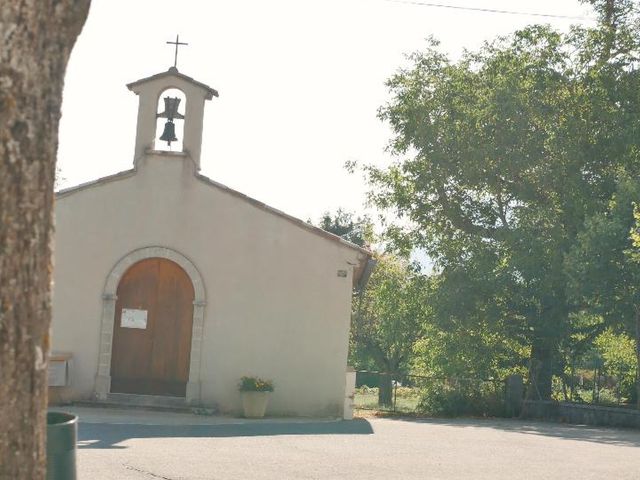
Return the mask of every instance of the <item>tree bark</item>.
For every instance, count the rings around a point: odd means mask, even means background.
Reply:
[[[378,402],[379,406],[384,407],[391,407],[393,404],[393,378],[391,373],[379,373],[379,381]]]
[[[529,383],[526,396],[526,400],[550,400],[552,391],[552,377],[553,373],[552,364],[552,350],[549,346],[545,345],[541,342],[534,342],[531,350],[529,374]]]
[[[90,0],[8,0],[0,2],[0,38],[3,42],[0,51],[0,479],[39,480],[45,477],[45,454],[47,383],[47,358],[49,350],[51,259],[53,188],[64,73],[71,50],[87,16]]]

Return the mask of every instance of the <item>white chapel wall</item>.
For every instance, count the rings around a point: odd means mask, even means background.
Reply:
[[[194,176],[194,165],[188,157],[166,154],[142,157],[137,173],[59,197],[56,208],[56,225],[53,349],[73,352],[72,390],[77,398],[90,397],[95,389],[103,292],[107,275],[118,261],[133,250],[150,246],[163,246],[174,250],[189,258],[202,274],[206,295],[200,389],[203,404],[216,404],[222,411],[237,412],[240,405],[236,384],[241,375],[257,375],[275,380],[275,389],[269,411],[273,414],[311,415],[341,415],[344,402],[352,276],[350,265],[357,263],[359,252],[330,241],[225,191],[207,184]],[[337,275],[337,270],[348,270],[346,279]]]

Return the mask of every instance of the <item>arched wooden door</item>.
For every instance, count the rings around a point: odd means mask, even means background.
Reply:
[[[118,286],[113,340],[111,370],[111,392],[156,395],[185,396],[188,379],[191,344],[194,289],[190,279],[183,269],[174,262],[161,258],[149,258],[136,263],[125,272]]]

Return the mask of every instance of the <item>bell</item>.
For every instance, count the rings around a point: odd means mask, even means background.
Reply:
[[[157,115],[157,116],[162,118],[166,118],[170,120],[177,119],[184,119],[184,116],[178,112],[178,108],[181,101],[181,99],[177,97],[164,97],[165,111]]]
[[[177,141],[177,137],[175,135],[175,126],[172,120],[168,120],[165,124],[164,130],[161,136],[160,135],[160,140],[167,142],[170,147],[172,141]]]

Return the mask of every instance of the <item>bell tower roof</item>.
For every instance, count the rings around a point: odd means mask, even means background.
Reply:
[[[177,68],[172,66],[166,71],[147,77],[138,80],[131,83],[127,84],[128,89],[139,95],[141,86],[149,82],[164,79],[168,77],[175,77],[201,88],[206,91],[205,99],[210,100],[214,97],[219,97],[218,91],[203,83],[199,82],[188,76],[179,72]]]

